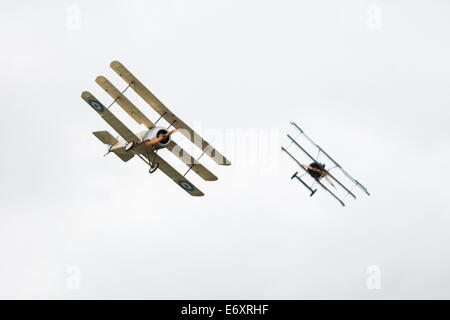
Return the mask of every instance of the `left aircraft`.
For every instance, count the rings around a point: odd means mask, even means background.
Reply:
[[[115,101],[107,108],[93,95],[89,91],[84,91],[81,96],[123,139],[116,138],[107,131],[97,131],[93,133],[99,140],[108,146],[108,153],[113,152],[125,163],[136,155],[150,166],[149,172],[153,174],[158,168],[192,196],[204,196],[203,192],[193,185],[185,176],[191,170],[195,172],[206,181],[214,181],[219,179],[198,161],[205,153],[220,165],[231,165],[230,161],[213,147],[173,113],[118,61],[113,61],[110,66],[128,85],[125,90],[120,91],[108,80],[102,76],[97,77],[96,81]],[[123,93],[130,87],[160,115],[159,119],[153,124]],[[143,124],[147,127],[145,131],[134,133],[119,120],[109,109],[115,102],[139,124]],[[177,130],[203,151],[200,157],[195,159],[178,145],[170,136]],[[175,170],[172,166],[157,154],[158,150],[165,147],[187,165],[188,169],[184,175]],[[171,125],[165,127],[156,125],[162,117]]]

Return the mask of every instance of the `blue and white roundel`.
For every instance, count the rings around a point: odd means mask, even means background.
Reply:
[[[88,100],[89,105],[95,110],[101,113],[102,112],[104,111],[104,106],[98,101],[93,99],[89,99],[91,100]]]
[[[188,191],[193,191],[195,189],[193,185],[189,182],[185,180],[179,180],[178,183],[182,188]]]

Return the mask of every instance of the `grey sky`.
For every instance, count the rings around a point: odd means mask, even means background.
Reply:
[[[2,55],[0,138],[3,148],[0,170],[0,298],[273,298],[372,298],[450,298],[449,173],[450,2],[442,1],[66,1],[9,1],[0,12]],[[112,101],[93,80],[103,74],[121,89],[127,85],[109,68],[110,61],[118,59],[183,120],[196,128],[234,163],[224,168],[203,156],[202,161],[220,180],[208,183],[191,173],[189,177],[207,196],[192,199],[161,172],[150,176],[143,162],[134,159],[125,164],[113,155],[103,158],[106,148],[90,132],[110,128],[80,97],[82,90],[89,90],[107,105]],[[307,133],[369,189],[371,198],[358,191],[356,202],[347,197],[345,209],[321,190],[310,199],[306,190],[288,178],[298,169],[280,150],[280,144],[286,145],[290,119],[296,121]],[[373,264],[381,269],[381,290],[368,290],[366,269]],[[81,270],[81,289],[67,289],[68,268],[72,266]],[[128,97],[154,121],[155,113],[131,92]],[[115,105],[111,110],[135,131],[141,129]],[[186,170],[175,158],[170,160],[178,170]],[[188,146],[178,135],[173,138]]]

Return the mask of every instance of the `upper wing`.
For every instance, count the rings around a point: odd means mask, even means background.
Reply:
[[[172,140],[167,147],[171,152],[187,165],[196,173],[206,181],[214,181],[218,180],[217,176],[216,176],[200,163],[187,152]]]
[[[96,82],[119,104],[136,122],[140,124],[144,124],[147,128],[151,128],[155,126],[131,101],[112,84],[109,80],[102,76],[96,77]]]
[[[138,137],[130,130],[113,114],[98,101],[90,92],[84,91],[81,96],[109,125],[120,135],[128,142],[140,142],[141,139]]]
[[[162,158],[158,155],[153,152],[151,148],[146,148],[151,157],[155,159],[154,162],[159,163],[159,169],[162,171],[170,178],[176,183],[184,190],[193,196],[204,196],[203,192],[202,192],[191,183],[187,178],[183,176]],[[144,158],[141,158],[146,162]]]
[[[141,98],[145,101],[167,121],[172,124],[176,128],[185,130],[180,130],[187,138],[220,165],[229,165],[232,163],[227,159],[218,151],[211,146],[208,142],[201,138],[198,134],[179,118],[174,114],[155,96],[132,74],[118,61],[113,61],[110,66],[120,76],[138,93]]]
[[[143,124],[149,128],[151,128],[155,126],[135,105],[106,78],[102,76],[96,77],[96,82],[130,115],[138,124]],[[205,180],[209,181],[213,181],[217,180],[217,177],[179,146],[172,140],[167,148],[176,156],[187,165],[195,172]]]

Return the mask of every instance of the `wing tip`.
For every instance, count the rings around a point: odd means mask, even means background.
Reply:
[[[123,66],[122,63],[121,63],[117,60],[115,60],[110,63],[110,67],[113,69],[120,66]]]
[[[230,166],[231,164],[231,162],[229,160],[225,159],[224,162],[220,163],[218,163],[219,165]]]

